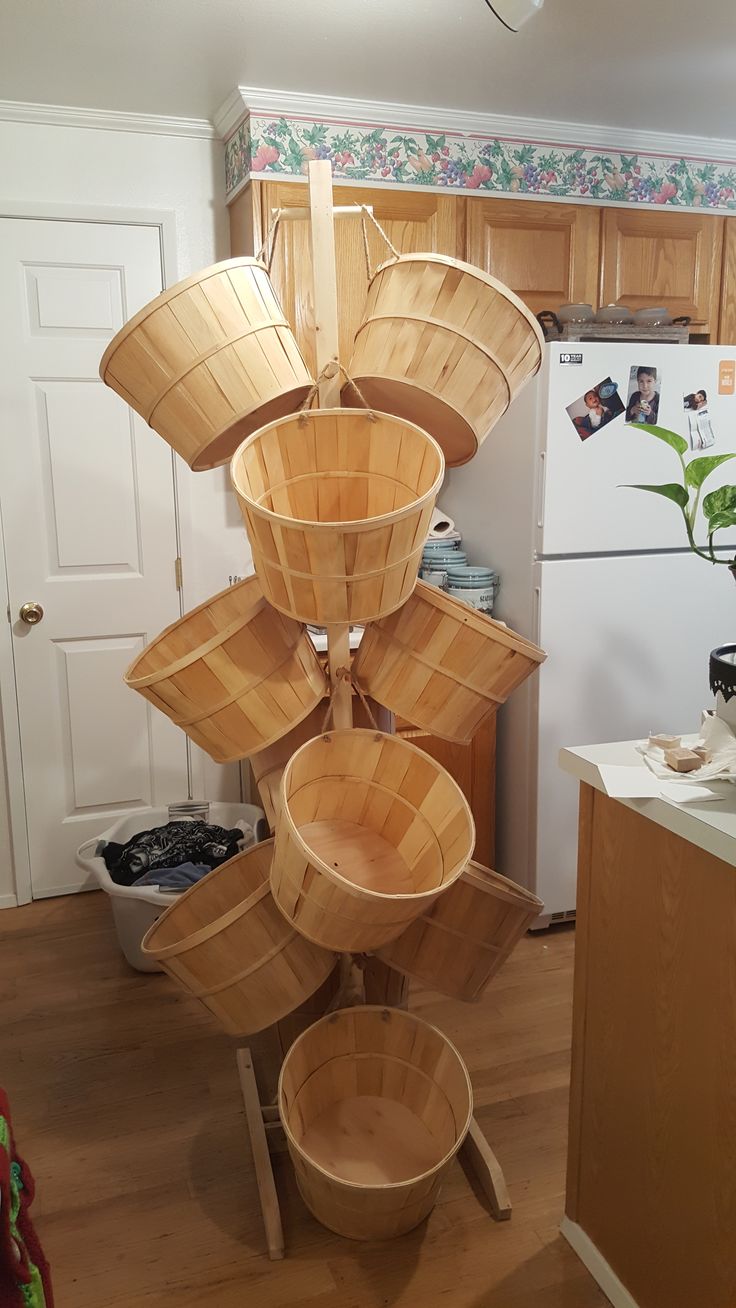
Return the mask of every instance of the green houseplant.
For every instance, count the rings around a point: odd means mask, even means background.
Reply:
[[[736,555],[732,558],[717,557],[715,553],[717,546],[715,536],[718,531],[736,526],[736,485],[723,485],[702,496],[702,507],[708,529],[707,548],[700,548],[695,541],[696,521],[704,484],[717,468],[736,457],[735,453],[701,456],[685,461],[688,445],[685,439],[677,433],[655,425],[637,424],[637,429],[649,433],[670,447],[677,456],[682,480],[657,485],[633,484],[629,487],[645,491],[670,499],[680,509],[690,549],[711,564],[727,566],[736,581]]]
[[[716,556],[716,533],[736,525],[736,485],[727,484],[702,495],[704,483],[718,467],[736,457],[734,453],[700,456],[684,461],[689,446],[681,435],[665,428],[642,423],[639,428],[671,447],[678,459],[681,476],[680,481],[655,485],[635,484],[631,487],[662,496],[670,500],[680,509],[689,546],[693,552],[713,565],[727,566],[736,581],[736,555],[732,558]],[[736,642],[719,646],[710,653],[709,679],[711,691],[716,697],[716,713],[736,732]],[[708,535],[706,548],[699,547],[695,538],[697,514],[702,502],[703,513],[706,520]]]

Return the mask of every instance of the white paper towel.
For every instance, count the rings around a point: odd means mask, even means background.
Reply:
[[[429,536],[430,539],[440,539],[445,537],[454,531],[455,525],[454,521],[437,506],[436,506],[432,514]]]

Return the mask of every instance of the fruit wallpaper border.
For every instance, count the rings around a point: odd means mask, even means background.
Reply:
[[[352,180],[378,185],[421,186],[454,191],[481,191],[511,195],[591,200],[736,212],[736,164],[667,155],[605,150],[468,134],[396,130],[386,127],[291,116],[267,117],[251,114],[242,121],[225,143],[226,199],[230,201],[250,177],[300,178],[306,174],[309,159],[330,158],[336,180]]]

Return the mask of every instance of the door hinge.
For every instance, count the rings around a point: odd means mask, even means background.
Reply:
[[[180,591],[183,589],[182,560],[179,555],[174,562],[175,578],[175,582],[177,590]]]

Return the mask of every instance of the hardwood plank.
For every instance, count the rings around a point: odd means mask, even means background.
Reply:
[[[461,1005],[421,990],[412,995],[410,1007],[445,1030],[467,1059],[474,1082],[477,1120],[502,1165],[514,1207],[512,1221],[497,1225],[489,1216],[487,1202],[455,1163],[429,1222],[401,1240],[371,1246],[344,1241],[318,1226],[302,1205],[287,1156],[273,1158],[286,1244],[286,1259],[275,1264],[268,1262],[233,1047],[202,1007],[177,990],[167,976],[134,974],[119,955],[108,904],[101,892],[34,904],[0,914],[0,993],[3,999],[0,1064],[13,1109],[18,1142],[37,1179],[36,1223],[53,1272],[58,1308],[299,1308],[470,1308],[603,1308],[607,1301],[557,1231],[563,1208],[573,931],[567,928],[524,938],[480,1005]]]

